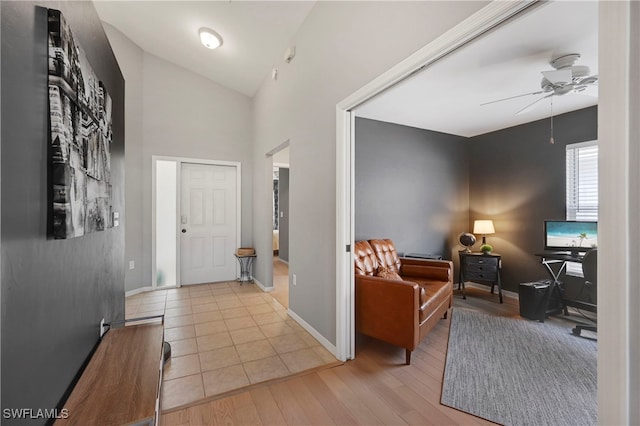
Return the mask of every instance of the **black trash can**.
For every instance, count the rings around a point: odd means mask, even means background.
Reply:
[[[551,286],[551,282],[547,280],[527,283],[521,283],[519,286],[519,301],[520,315],[525,318],[533,320],[538,320],[544,323],[548,307],[547,298],[547,294]]]

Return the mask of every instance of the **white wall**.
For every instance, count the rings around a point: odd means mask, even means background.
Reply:
[[[640,246],[640,189],[638,185],[640,156],[640,66],[640,2],[601,2],[599,6],[599,65],[600,79],[598,115],[599,164],[599,211],[598,316],[598,423],[605,425],[640,425],[640,326],[640,265],[638,261]]]
[[[172,156],[242,162],[242,229],[241,242],[243,246],[252,246],[252,125],[253,121],[251,99],[180,67],[143,51],[117,30],[105,23],[105,30],[124,74],[126,87],[125,125],[126,198],[126,261],[135,260],[137,269],[127,271],[125,286],[126,291],[151,285],[152,275],[151,215],[152,155]]]
[[[103,26],[113,50],[125,80],[125,212],[121,216],[125,229],[125,292],[146,285],[151,285],[150,278],[148,282],[143,282],[142,263],[143,234],[142,233],[143,223],[151,223],[149,219],[143,222],[142,211],[142,144],[143,134],[142,109],[143,51],[112,26],[103,22]],[[130,259],[135,262],[134,270],[129,270],[128,266]]]
[[[362,86],[485,5],[485,2],[318,2],[291,43],[296,46],[297,56],[290,64],[278,63],[279,73],[277,80],[266,79],[255,98],[254,195],[254,240],[258,255],[254,275],[266,285],[271,285],[271,258],[260,254],[269,252],[271,246],[270,163],[265,157],[266,153],[288,139],[290,143],[291,184],[290,193],[290,273],[297,275],[297,286],[290,286],[290,308],[333,344],[336,340],[335,273],[336,192],[335,167],[336,104]]]

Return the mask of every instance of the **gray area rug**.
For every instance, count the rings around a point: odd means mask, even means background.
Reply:
[[[571,335],[569,324],[554,324],[551,320],[544,323],[496,316],[455,307],[452,315],[441,403],[451,407],[505,425],[586,425],[597,424],[597,406],[596,342]]]

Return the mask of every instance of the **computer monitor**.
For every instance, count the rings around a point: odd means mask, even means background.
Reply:
[[[579,252],[597,248],[597,221],[573,221],[545,220],[544,225],[545,250],[552,251],[564,251]]]

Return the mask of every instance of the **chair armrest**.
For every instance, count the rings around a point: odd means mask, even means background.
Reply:
[[[413,350],[418,341],[419,335],[419,303],[421,290],[418,284],[412,282],[400,280],[393,280],[377,277],[358,275],[355,278],[356,329],[363,334],[374,337],[392,344]]]
[[[401,264],[400,275],[410,277],[414,277],[427,278],[439,281],[449,282],[453,282],[453,265],[452,261],[442,260],[414,259],[415,258],[400,258]]]

